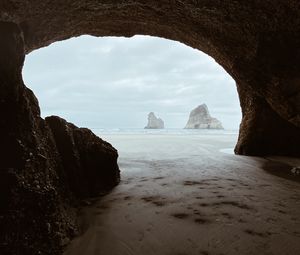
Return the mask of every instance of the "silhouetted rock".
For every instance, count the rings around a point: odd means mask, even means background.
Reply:
[[[117,185],[120,179],[119,169],[117,164],[118,152],[110,144],[104,141],[92,133],[92,131],[86,128],[79,128],[59,117],[55,116],[52,116],[45,119],[52,131],[64,169],[70,189],[77,197],[82,198],[100,195],[98,194]]]
[[[239,95],[241,103],[243,116],[242,123],[241,121],[239,136],[237,144],[235,148],[235,153],[237,154],[254,156],[275,155],[286,155],[300,157],[300,152],[299,148],[300,140],[300,129],[291,123],[285,120],[277,113],[276,113],[264,99],[256,96],[252,90],[245,87],[239,89]]]
[[[164,127],[164,123],[162,119],[161,118],[157,118],[153,112],[150,112],[148,115],[148,123],[146,127],[144,128],[147,129],[163,129]]]
[[[69,132],[61,132],[59,139],[67,143],[71,137],[74,141],[72,152],[76,153],[76,157],[65,156],[65,151],[57,148],[62,144],[52,132],[45,120],[40,117],[38,101],[32,92],[24,85],[21,74],[24,58],[24,49],[23,34],[17,25],[12,23],[0,22],[0,116],[0,243],[0,255],[34,254],[49,255],[62,254],[63,246],[78,233],[77,218],[77,207],[80,203],[82,197],[99,194],[114,186],[119,181],[119,174],[117,164],[117,152],[108,144],[95,136],[88,130],[77,129],[74,125],[67,124]],[[72,164],[77,167],[72,174]]]
[[[212,118],[210,115],[207,107],[206,104],[201,104],[203,105],[200,105],[196,108],[192,110],[190,114],[189,119],[185,127],[185,129],[223,129],[223,127],[220,121],[215,118]]]

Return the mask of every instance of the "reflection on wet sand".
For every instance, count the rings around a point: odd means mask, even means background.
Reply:
[[[185,138],[167,135],[145,136],[136,135],[116,136],[106,137],[119,149],[122,174],[122,183],[108,195],[101,198],[89,206],[82,209],[80,218],[84,226],[84,232],[67,247],[65,255],[123,254],[167,255],[230,254],[279,254],[300,254],[300,220],[299,216],[300,206],[300,183],[295,181],[298,177],[290,176],[290,170],[297,164],[298,160],[245,157],[222,153],[219,149],[234,147],[234,137],[225,137],[190,136]]]

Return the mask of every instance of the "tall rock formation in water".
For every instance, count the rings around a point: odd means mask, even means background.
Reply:
[[[205,103],[197,107],[191,111],[188,122],[187,123],[185,127],[185,129],[223,129],[222,123],[218,120],[216,118],[212,118],[210,114],[209,113],[208,108]]]
[[[144,128],[147,129],[163,129],[164,127],[164,122],[161,118],[157,118],[153,112],[150,112],[148,115],[148,123],[146,127]]]

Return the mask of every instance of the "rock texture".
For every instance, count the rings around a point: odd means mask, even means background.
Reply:
[[[202,104],[197,107],[191,111],[188,122],[187,123],[185,127],[185,129],[223,129],[222,123],[218,120],[216,118],[212,118],[209,113],[208,108],[206,104]]]
[[[67,184],[72,192],[79,198],[86,198],[96,196],[105,191],[118,184],[120,178],[119,169],[117,163],[117,159],[118,155],[117,150],[113,148],[110,144],[104,141],[92,133],[91,130],[84,128],[79,128],[63,119],[56,116],[52,116],[45,119],[53,134],[54,138],[62,163],[65,177],[68,182]]]
[[[40,112],[38,102],[33,93],[23,83],[21,74],[24,58],[24,50],[23,33],[15,23],[0,22],[0,111],[1,115],[0,124],[0,255],[61,254],[63,246],[78,232],[76,220],[76,207],[82,198],[90,197],[111,188],[119,182],[119,171],[117,165],[117,152],[110,145],[93,135],[89,130],[79,129],[63,120],[52,117],[46,121],[40,117]],[[68,150],[64,150],[60,139],[66,142],[73,138],[74,143],[71,149],[76,155],[72,162],[66,162]],[[68,168],[72,163],[78,167],[74,169]],[[64,125],[68,126],[68,132],[64,130]],[[52,125],[56,121],[62,125]],[[51,124],[52,128],[47,124]]]
[[[256,95],[252,90],[243,89],[239,88],[239,94],[242,108],[243,118],[240,127],[238,142],[235,149],[235,153],[238,154],[255,156],[272,155],[282,155],[300,157],[300,152],[299,148],[300,138],[299,128],[291,123],[284,120],[278,113],[274,112],[270,105],[262,98]]]
[[[162,119],[161,118],[157,118],[153,112],[150,112],[148,115],[148,123],[146,127],[144,128],[147,129],[164,129],[164,123]]]

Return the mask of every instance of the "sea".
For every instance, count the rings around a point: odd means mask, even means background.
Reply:
[[[133,128],[91,128],[92,131],[96,134],[100,136],[103,135],[141,135],[143,134],[148,135],[146,134],[155,135],[209,135],[238,135],[238,130],[228,129],[191,129],[175,128],[155,129]]]
[[[112,128],[114,129],[97,128],[92,131],[104,140],[110,143],[113,147],[117,149],[119,154],[119,163],[130,160],[131,161],[145,159],[154,161],[167,159],[171,160],[175,160],[179,158],[189,158],[192,156],[207,154],[212,155],[216,153],[220,153],[233,154],[234,148],[238,138],[238,130],[196,129],[183,129],[177,128],[155,129],[131,128]]]

